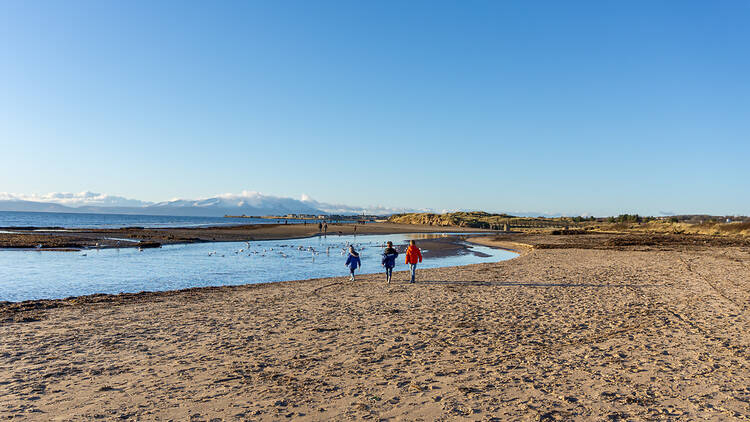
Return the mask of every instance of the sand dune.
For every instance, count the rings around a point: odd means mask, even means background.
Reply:
[[[394,273],[395,284],[385,285],[381,275],[364,276],[355,283],[337,278],[247,286],[203,289],[102,299],[99,303],[71,300],[56,308],[4,306],[0,326],[0,416],[34,420],[132,419],[151,420],[449,420],[726,419],[750,418],[750,247],[682,247],[634,246],[612,248],[534,248],[513,261],[420,271],[417,285],[406,284],[407,272]]]

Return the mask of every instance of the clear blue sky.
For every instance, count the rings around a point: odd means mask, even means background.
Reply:
[[[304,193],[320,201],[351,204],[607,215],[620,212],[750,214],[750,1],[454,1],[266,1],[262,2],[98,1],[5,1],[0,4],[0,192],[33,193],[89,190],[147,200],[207,197],[219,193],[255,190],[268,194],[297,197]]]

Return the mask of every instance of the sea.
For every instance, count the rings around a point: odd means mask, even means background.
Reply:
[[[113,294],[171,290],[197,287],[261,283],[349,275],[345,264],[347,246],[352,245],[361,252],[362,266],[360,273],[374,273],[382,271],[380,260],[385,241],[392,241],[395,245],[406,244],[409,240],[445,236],[450,234],[423,234],[386,235],[334,235],[276,241],[218,242],[172,245],[140,251],[136,248],[90,249],[74,252],[0,249],[0,302],[59,298],[102,293]],[[65,228],[184,227],[281,223],[285,221],[273,219],[69,213],[17,212],[0,211],[0,232],[25,227]],[[433,268],[489,262],[510,259],[518,255],[508,251],[467,244],[468,248],[464,254],[424,260],[419,268]],[[285,220],[290,224],[306,222],[302,220]],[[399,265],[396,270],[406,270],[406,265]]]
[[[100,293],[116,294],[121,292],[162,291],[196,287],[249,284],[328,277],[349,276],[345,264],[347,247],[352,244],[360,253],[362,265],[358,273],[382,273],[381,256],[386,241],[392,241],[396,245],[405,245],[409,240],[445,236],[449,234],[422,234],[374,235],[334,235],[284,240],[244,242],[219,242],[171,245],[140,251],[136,248],[108,249],[91,249],[75,252],[0,250],[0,300],[13,302],[40,299],[53,299]],[[419,269],[493,262],[514,258],[518,255],[509,251],[468,244],[469,248],[464,254],[426,259],[418,265]],[[396,271],[408,270],[402,257],[398,257]],[[402,283],[406,281],[406,273],[394,274],[394,282]],[[435,282],[420,278],[419,282]]]
[[[95,228],[105,228],[140,227],[147,228],[170,227],[201,227],[227,225],[265,224],[278,223],[303,223],[311,220],[298,220],[292,219],[286,220],[262,218],[202,217],[116,214],[75,213],[32,212],[0,211],[0,228],[23,227]]]

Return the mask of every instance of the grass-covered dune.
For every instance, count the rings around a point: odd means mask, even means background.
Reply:
[[[391,215],[387,221],[395,223],[439,226],[521,231],[543,231],[565,229],[579,231],[633,232],[691,234],[731,236],[750,236],[750,219],[745,217],[697,216],[643,217],[638,215],[624,214],[614,217],[557,217],[553,218],[537,217],[519,217],[506,214],[496,214],[478,211],[471,212],[457,212],[440,214],[432,213],[412,213]]]
[[[750,221],[742,222],[720,222],[712,221],[700,223],[691,223],[675,222],[667,220],[651,220],[651,221],[640,223],[612,223],[603,225],[602,229],[613,231],[629,231],[651,233],[666,233],[689,234],[732,236],[743,236],[750,237]]]
[[[516,228],[523,227],[566,227],[574,224],[574,219],[569,217],[550,218],[518,217],[506,214],[495,214],[479,211],[472,211],[470,212],[457,212],[441,214],[427,213],[409,213],[392,215],[388,220],[389,222],[407,224],[420,224],[436,226],[450,226],[489,229],[503,229],[506,224]]]

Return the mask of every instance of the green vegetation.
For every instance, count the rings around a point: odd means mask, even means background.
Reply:
[[[519,217],[506,214],[494,214],[478,211],[472,212],[458,212],[442,214],[426,213],[413,213],[392,215],[388,220],[389,222],[407,224],[420,224],[436,226],[451,226],[500,230],[507,228],[545,228],[549,227],[564,228],[576,224],[574,218],[566,217],[554,218],[532,217]]]
[[[615,217],[600,218],[579,216],[550,218],[538,217],[519,217],[506,214],[496,214],[477,211],[473,212],[458,212],[441,214],[429,213],[412,213],[391,215],[388,219],[389,222],[405,224],[419,224],[436,226],[477,228],[484,229],[522,231],[541,231],[550,233],[559,232],[562,228],[567,233],[576,232],[581,233],[602,231],[693,234],[750,236],[750,220],[746,217],[686,216],[677,216],[660,218],[641,216],[637,214],[622,214]]]
[[[587,217],[578,216],[576,217],[572,217],[572,221],[578,223],[584,222],[587,221],[597,221],[596,217],[591,216]]]
[[[654,219],[653,217],[642,217],[637,214],[621,214],[616,217],[608,217],[607,221],[610,223],[639,223],[646,222],[650,221]]]
[[[441,214],[425,213],[414,213],[393,215],[387,220],[390,222],[408,224],[421,224],[437,226],[451,226],[492,229],[495,228],[500,229],[503,223],[501,220],[507,220],[514,217],[506,214],[492,214],[484,212],[456,212],[454,213]]]
[[[674,223],[671,218],[668,220],[660,220],[652,221],[637,227],[631,227],[630,230],[657,233],[670,233],[691,234],[731,236],[750,236],[750,221],[722,223],[716,220],[693,224],[680,222]]]

